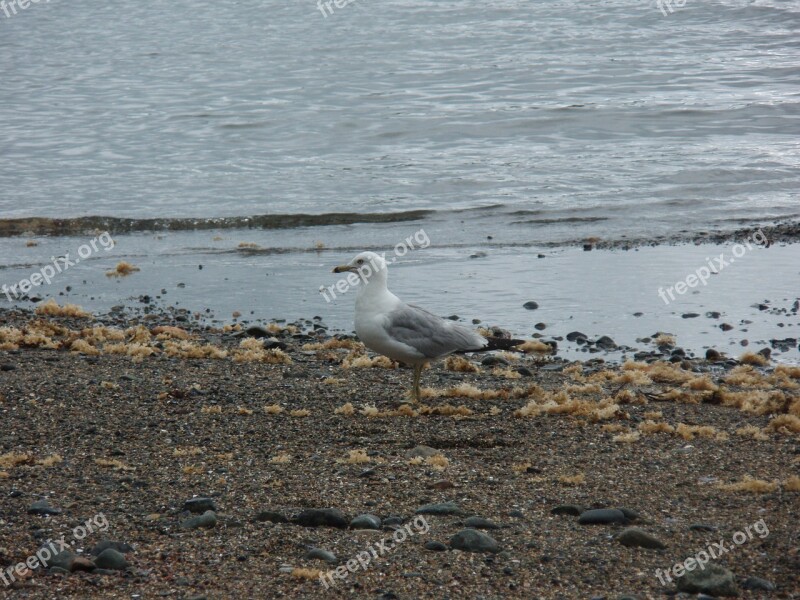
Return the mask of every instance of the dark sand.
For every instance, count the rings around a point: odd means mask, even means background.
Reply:
[[[342,368],[348,349],[301,350],[308,337],[278,333],[292,364],[268,364],[260,353],[231,358],[241,339],[227,333],[196,330],[192,348],[208,343],[230,352],[224,359],[168,357],[169,335],[161,342],[140,330],[139,341],[156,352],[138,361],[114,353],[94,336],[83,335],[101,354],[91,357],[69,350],[82,328],[100,324],[86,319],[51,317],[37,325],[28,313],[0,312],[0,327],[15,327],[30,337],[12,342],[16,330],[1,330],[0,411],[3,423],[0,456],[0,565],[4,569],[28,558],[50,537],[74,541],[72,528],[102,512],[110,527],[73,546],[85,554],[98,540],[109,539],[133,545],[128,570],[110,574],[34,571],[8,588],[0,580],[0,597],[21,598],[492,598],[658,598],[676,588],[654,575],[724,539],[728,547],[734,535],[762,519],[770,534],[751,538],[713,562],[732,570],[743,597],[799,598],[800,589],[800,372],[766,363],[750,372],[733,361],[713,365],[697,359],[627,371],[597,362],[571,364],[536,354],[524,355],[509,368],[526,367],[533,373],[515,380],[484,365],[479,373],[449,371],[441,362],[423,374],[423,386],[446,390],[467,382],[483,391],[504,390],[497,398],[440,397],[424,399],[427,407],[464,406],[457,414],[397,414],[411,379],[410,369]],[[297,568],[327,570],[336,566],[303,557],[311,546],[333,551],[342,564],[393,533],[259,521],[259,513],[272,510],[290,519],[304,508],[337,508],[349,518],[363,513],[412,519],[418,507],[431,502],[456,502],[464,515],[426,516],[430,531],[415,535],[326,591],[312,571],[307,580]],[[613,538],[625,525],[579,525],[577,517],[550,513],[562,504],[630,509],[641,515],[633,522],[668,546],[663,550],[625,547]],[[427,550],[427,541],[449,542],[469,514],[490,519],[502,527],[488,532],[501,546],[497,554]],[[212,497],[218,511],[214,529],[181,530],[184,502],[194,496]],[[419,445],[431,446],[447,459],[409,465],[408,450]],[[43,496],[63,512],[53,516],[28,515],[28,507]],[[776,592],[742,590],[748,576],[774,583]],[[647,419],[679,430],[634,435]],[[517,412],[532,400],[551,409],[524,417]],[[737,490],[723,488],[749,475],[762,481]],[[350,450],[365,450],[368,462],[347,462]],[[360,413],[366,404],[388,414],[370,416]],[[349,401],[355,414],[334,413]],[[145,323],[150,330],[166,317],[153,317]],[[272,404],[284,409],[279,415],[263,410]],[[689,529],[696,524],[707,524],[712,531]],[[614,441],[627,433],[634,441]]]

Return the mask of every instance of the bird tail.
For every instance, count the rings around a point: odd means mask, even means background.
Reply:
[[[516,346],[526,343],[525,340],[521,340],[497,337],[487,337],[487,345],[481,348],[469,350],[460,351],[457,353],[464,353],[483,352],[497,350],[514,350]]]

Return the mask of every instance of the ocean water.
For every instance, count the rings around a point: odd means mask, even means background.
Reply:
[[[332,326],[348,327],[349,308],[344,298],[327,304],[318,292],[328,268],[359,249],[388,250],[422,227],[430,235],[431,247],[402,258],[396,266],[398,284],[439,312],[483,319],[528,335],[534,314],[519,311],[524,300],[539,300],[543,316],[563,334],[571,318],[594,333],[630,338],[672,325],[701,349],[697,320],[681,319],[676,307],[721,310],[738,323],[763,299],[790,305],[799,290],[797,245],[749,253],[752,262],[722,273],[700,291],[663,306],[655,291],[692,273],[715,248],[585,254],[567,244],[589,237],[620,240],[729,230],[800,219],[800,96],[798,89],[800,1],[758,0],[567,1],[359,0],[331,11],[313,1],[49,0],[0,18],[0,281],[10,285],[109,228],[118,244],[112,253],[96,255],[36,292],[40,297],[63,292],[98,310],[166,289],[169,301],[199,310],[211,307],[220,319],[239,309],[263,318],[321,315]],[[123,281],[104,277],[104,269],[122,257],[143,269]],[[766,318],[759,338],[784,337],[786,329]],[[652,320],[622,327],[632,312],[642,309]],[[240,242],[257,243],[260,251],[238,249]]]

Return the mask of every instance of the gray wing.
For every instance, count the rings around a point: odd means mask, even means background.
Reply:
[[[436,358],[459,351],[479,350],[487,344],[487,340],[473,330],[444,319],[417,306],[407,304],[389,313],[386,328],[389,336],[414,348],[428,358]]]

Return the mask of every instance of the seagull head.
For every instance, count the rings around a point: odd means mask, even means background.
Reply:
[[[366,283],[372,278],[377,277],[385,279],[387,274],[387,264],[384,258],[380,254],[368,251],[357,254],[348,264],[336,266],[333,270],[334,273],[355,273]]]

